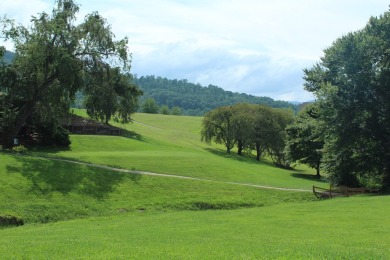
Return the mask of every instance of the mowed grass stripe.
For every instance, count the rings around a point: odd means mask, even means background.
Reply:
[[[143,211],[115,217],[96,218],[20,228],[3,230],[0,239],[0,253],[5,257],[27,258],[32,255],[36,258],[90,258],[105,259],[110,258],[163,259],[267,259],[271,258],[294,259],[388,259],[390,255],[389,243],[390,219],[386,216],[389,211],[389,197],[381,196],[366,197],[346,198],[315,202],[284,204],[259,208],[224,211],[219,210],[194,212],[187,211],[158,213]]]

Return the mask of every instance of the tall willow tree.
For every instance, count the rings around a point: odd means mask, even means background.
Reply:
[[[316,95],[320,106],[320,119],[324,122],[325,130],[324,136],[325,140],[323,163],[325,170],[329,173],[332,183],[354,186],[359,184],[368,186],[376,182],[386,188],[390,188],[390,65],[390,13],[386,12],[380,17],[370,19],[366,27],[361,30],[348,34],[336,40],[333,45],[324,51],[324,56],[318,64],[311,68],[305,70],[305,88]]]
[[[233,121],[233,110],[231,106],[223,106],[225,107],[220,107],[208,112],[204,117],[202,124],[201,136],[201,140],[207,143],[211,143],[213,141],[216,143],[225,145],[228,154],[234,146],[236,142],[236,135],[235,131],[236,127]]]
[[[76,24],[76,15],[80,8],[73,0],[57,0],[51,14],[41,13],[32,17],[30,26],[26,27],[15,23],[11,20],[4,18],[0,20],[1,36],[7,40],[14,42],[15,52],[15,58],[11,64],[2,64],[0,70],[0,93],[2,93],[2,100],[1,115],[7,114],[6,111],[12,111],[6,120],[0,120],[3,124],[2,127],[6,132],[8,140],[15,138],[26,124],[47,128],[50,133],[55,132],[60,117],[67,112],[76,92],[85,87],[90,81],[85,78],[103,78],[111,66],[119,67],[121,72],[129,73],[131,60],[127,47],[127,38],[116,40],[107,21],[96,12],[86,15],[83,22]]]

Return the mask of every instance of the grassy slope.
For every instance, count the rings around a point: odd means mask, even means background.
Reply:
[[[72,164],[44,159],[6,154],[0,154],[0,191],[0,214],[9,214],[21,217],[29,223],[36,222],[45,222],[104,215],[116,215],[141,209],[154,211],[163,210],[195,210],[205,208],[227,208],[252,207],[268,205],[290,201],[312,200],[313,196],[309,193],[299,193],[265,190],[249,187],[202,181],[128,174],[98,168]]]
[[[206,258],[273,258],[277,257],[294,258],[388,258],[390,254],[388,247],[390,226],[387,216],[389,211],[389,197],[363,197],[307,202],[313,199],[312,194],[267,190],[212,182],[134,175],[67,163],[0,153],[0,214],[7,213],[20,216],[29,222],[47,222],[90,217],[86,219],[40,225],[32,224],[21,227],[0,230],[0,254],[6,258],[108,258]],[[266,163],[259,163],[251,159],[225,154],[220,146],[209,146],[199,141],[200,118],[181,117],[173,122],[166,116],[138,114],[134,117],[138,123],[128,126],[130,130],[143,135],[138,138],[90,136],[72,136],[72,147],[70,151],[35,151],[39,154],[63,157],[134,169],[162,172],[221,180],[229,180],[288,187],[307,188],[314,183],[308,171],[296,172],[277,169]],[[233,210],[193,211],[205,208],[224,208]],[[249,206],[253,209],[236,209]]]
[[[58,151],[49,155],[56,156],[131,169],[196,177],[208,179],[249,183],[282,187],[310,189],[313,184],[327,186],[313,177],[314,171],[306,168],[292,171],[276,168],[268,162],[258,162],[251,157],[241,157],[234,154],[228,156],[221,145],[208,145],[200,141],[201,117],[184,117],[143,114],[134,115],[135,123],[123,126],[130,131],[139,135],[133,138],[98,136],[72,136],[72,144],[71,151]]]

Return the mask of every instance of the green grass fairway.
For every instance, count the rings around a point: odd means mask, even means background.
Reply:
[[[318,201],[310,191],[312,185],[327,187],[326,183],[314,177],[314,171],[302,166],[293,170],[286,170],[274,167],[268,160],[256,161],[252,155],[239,156],[234,153],[228,155],[220,145],[208,145],[200,141],[201,118],[140,114],[136,114],[134,124],[119,125],[126,129],[126,137],[80,135],[71,135],[72,144],[70,149],[43,148],[30,149],[26,156],[0,150],[0,215],[10,215],[22,218],[26,224],[19,227],[0,227],[0,259],[275,259],[390,259],[390,217],[390,196],[360,196]],[[307,191],[277,190],[254,187],[246,184],[302,189]],[[143,175],[130,173],[135,170],[156,173],[161,175]]]
[[[128,212],[133,212],[141,209],[149,211],[174,210],[233,209],[245,207],[259,207],[281,203],[299,201],[314,200],[313,194],[305,192],[291,192],[268,190],[245,186],[204,181],[162,177],[129,174],[93,167],[30,157],[6,154],[0,154],[1,158],[0,171],[0,215],[4,214],[17,215],[29,223],[43,223],[55,221],[96,216],[118,215]]]
[[[251,156],[242,157],[235,154],[228,155],[220,145],[208,145],[200,141],[201,117],[174,116],[147,114],[134,114],[134,124],[120,125],[133,134],[133,138],[106,136],[89,136],[75,135],[71,136],[72,143],[70,151],[45,151],[44,155],[54,156],[113,166],[122,168],[195,177],[214,180],[240,182],[279,187],[311,189],[313,184],[326,187],[327,185],[314,177],[314,170],[303,167],[296,170],[286,170],[274,167],[268,160],[258,162]]]
[[[139,212],[116,217],[95,218],[42,225],[34,225],[18,228],[0,230],[0,253],[4,259],[19,258],[52,259],[72,259],[76,258],[101,259],[267,259],[281,258],[286,259],[389,259],[390,255],[390,219],[387,214],[390,210],[389,197],[360,197],[336,199],[326,201],[288,204],[257,208],[223,211],[174,212],[158,213]]]

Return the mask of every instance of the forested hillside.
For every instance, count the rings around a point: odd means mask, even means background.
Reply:
[[[141,99],[141,103],[149,98],[153,98],[160,107],[165,105],[170,108],[179,107],[183,115],[202,115],[207,112],[218,107],[240,103],[261,104],[276,108],[291,108],[297,111],[298,105],[283,101],[276,101],[268,97],[260,97],[236,92],[226,91],[219,87],[213,85],[203,86],[189,82],[185,79],[181,80],[152,76],[143,76],[141,77],[134,77],[134,82],[144,93]],[[78,92],[73,106],[79,108],[85,108],[85,97],[82,92]],[[3,58],[6,63],[10,63],[13,59],[15,54],[6,50]]]
[[[290,107],[295,110],[297,110],[297,106],[284,101],[276,101],[268,97],[259,97],[242,93],[234,93],[230,91],[226,91],[219,87],[212,85],[205,87],[198,84],[191,83],[186,80],[169,79],[160,77],[150,76],[143,76],[141,77],[135,77],[134,82],[144,93],[141,102],[149,98],[153,98],[157,102],[159,106],[165,105],[170,108],[175,107],[179,107],[182,109],[182,113],[188,115],[202,115],[206,112],[218,107],[228,105],[239,103],[264,104],[276,108],[286,108]]]

